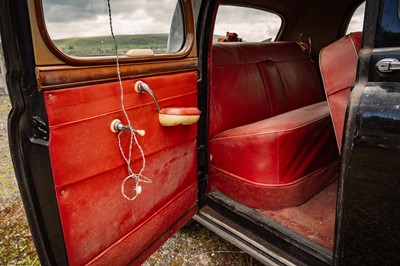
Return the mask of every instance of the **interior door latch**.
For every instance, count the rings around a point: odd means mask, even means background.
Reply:
[[[376,67],[379,72],[386,73],[391,72],[395,70],[400,70],[400,62],[398,59],[394,58],[387,58],[380,60],[376,65]]]

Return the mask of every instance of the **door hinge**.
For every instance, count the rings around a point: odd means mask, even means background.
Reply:
[[[47,141],[49,138],[49,132],[47,122],[46,124],[45,120],[38,116],[34,116],[32,119],[33,134],[33,138],[36,139]]]

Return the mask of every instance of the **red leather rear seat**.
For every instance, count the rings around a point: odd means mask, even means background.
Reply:
[[[210,145],[211,161],[209,185],[211,189],[216,189],[240,202],[254,208],[275,209],[299,205],[332,181],[336,176],[338,156],[332,124],[327,104],[324,100],[322,84],[315,68],[308,56],[303,53],[297,44],[290,42],[277,42],[273,43],[227,43],[213,45],[210,96]]]

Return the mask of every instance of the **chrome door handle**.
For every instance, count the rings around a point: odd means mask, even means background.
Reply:
[[[376,65],[376,67],[379,72],[386,73],[391,72],[396,70],[400,70],[400,62],[398,59],[394,58],[387,58],[380,60]]]
[[[157,99],[156,96],[150,87],[145,82],[141,81],[137,81],[135,84],[135,91],[140,94],[144,93],[142,92],[147,92],[152,98],[156,105],[157,112],[160,112],[160,107]]]

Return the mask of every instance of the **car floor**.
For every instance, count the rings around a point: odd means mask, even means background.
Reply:
[[[333,249],[335,221],[337,190],[338,181],[336,180],[302,205],[273,211],[269,210],[257,210],[260,212],[290,229],[329,249]]]

